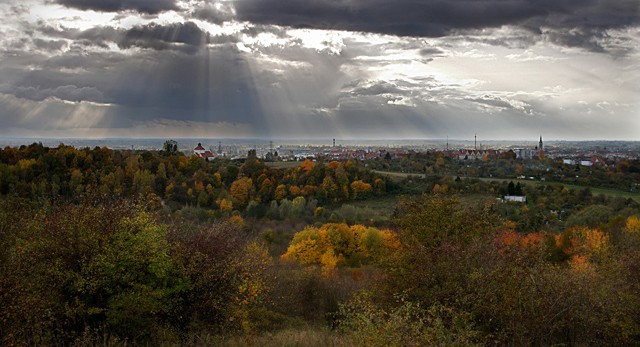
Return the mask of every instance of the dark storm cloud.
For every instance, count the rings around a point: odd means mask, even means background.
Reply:
[[[608,37],[605,32],[589,29],[578,28],[570,31],[549,31],[546,35],[550,41],[563,46],[572,47],[578,47],[586,49],[590,51],[600,53],[605,52],[605,48],[601,44],[602,41],[606,41]]]
[[[640,23],[640,3],[636,0],[569,0],[565,1],[549,0],[459,0],[453,1],[431,0],[398,0],[394,1],[382,0],[316,0],[312,1],[300,0],[239,0],[236,4],[238,18],[255,23],[280,25],[301,28],[334,29],[419,37],[439,37],[458,32],[509,25],[519,26],[528,30],[533,35],[541,35],[545,29],[552,29],[554,33],[550,40],[558,44],[583,47],[597,52],[598,48],[593,42],[602,31],[613,28],[619,28]]]
[[[437,48],[433,47],[428,47],[430,48],[424,48],[419,50],[420,55],[427,57],[438,56],[443,56],[444,54],[445,53],[441,50]]]
[[[153,23],[147,25],[135,27],[128,30],[114,28],[107,26],[98,26],[84,30],[62,27],[55,27],[40,21],[35,28],[38,33],[53,38],[64,38],[72,41],[72,47],[84,47],[95,46],[108,49],[108,43],[116,43],[121,48],[139,47],[160,50],[172,49],[189,53],[193,53],[206,44],[216,44],[235,43],[239,39],[234,35],[221,35],[211,36],[200,28],[193,22],[179,23],[164,25]],[[58,46],[67,42],[58,40],[45,41],[41,39],[34,39],[34,43],[40,48],[50,48],[50,50],[60,50]]]
[[[209,35],[192,22],[178,23],[167,25],[161,25],[153,23],[148,25],[133,28],[127,31],[118,43],[119,47],[124,48],[129,48],[135,46],[143,48],[150,48],[158,50],[175,49],[181,50],[183,49],[189,52],[194,52],[198,48],[209,43]]]
[[[174,0],[57,0],[56,2],[62,5],[83,10],[92,10],[104,12],[116,12],[124,10],[132,10],[143,13],[154,14],[170,10],[175,10],[177,7]]]
[[[34,39],[33,42],[39,49],[42,49],[48,51],[58,51],[62,49],[67,47],[67,42],[64,40],[52,40]]]
[[[441,36],[453,29],[492,27],[524,20],[535,16],[544,15],[558,7],[558,1],[541,0],[537,1],[511,0],[494,0],[480,1],[464,0],[454,1],[428,0],[424,1],[406,0],[389,1],[385,0],[357,0],[345,1],[323,0],[310,1],[296,0],[289,1],[271,0],[242,0],[237,2],[236,8],[239,18],[258,23],[276,24],[290,26],[372,32],[404,36]]]
[[[123,113],[138,121],[148,121],[159,118],[199,121],[211,120],[260,124],[260,111],[254,84],[250,82],[253,77],[246,61],[239,53],[229,46],[204,49],[193,55],[186,55],[170,51],[155,51],[140,55],[122,64],[116,77],[105,73],[95,77],[105,81],[105,95],[116,104],[123,107]]]
[[[53,38],[63,38],[73,40],[74,45],[86,46],[95,46],[104,48],[108,48],[108,43],[113,42],[118,42],[122,37],[125,32],[121,29],[117,29],[107,26],[98,26],[83,30],[68,28],[62,26],[58,27],[51,26],[51,25],[40,20],[34,28],[37,36],[44,35]],[[39,39],[34,39],[34,43],[35,43]]]
[[[192,13],[195,18],[201,19],[212,23],[219,24],[233,19],[234,15],[232,6],[228,4],[224,4],[220,7],[216,7],[213,3],[205,3],[200,6],[195,8]]]
[[[256,89],[263,77],[252,72],[245,56],[232,45],[211,46],[189,55],[171,50],[150,50],[128,54],[97,52],[90,53],[84,52],[73,53],[52,57],[34,57],[33,62],[39,67],[35,70],[4,67],[12,62],[7,60],[0,61],[0,76],[4,77],[0,84],[0,96],[6,102],[0,106],[3,111],[10,106],[17,111],[25,104],[32,110],[36,104],[53,105],[59,100],[77,103],[84,101],[108,105],[108,118],[114,128],[131,127],[137,124],[163,119],[180,121],[237,123],[254,125],[263,130],[265,126]],[[37,116],[44,120],[55,116],[44,113]],[[26,53],[21,60],[29,58]]]
[[[368,85],[358,86],[351,91],[351,94],[360,95],[367,95],[372,96],[372,95],[395,94],[403,94],[405,93],[394,84],[382,81]]]

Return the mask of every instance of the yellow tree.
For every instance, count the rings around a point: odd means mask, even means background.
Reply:
[[[284,260],[297,262],[304,265],[321,265],[328,275],[334,267],[345,264],[352,266],[359,266],[371,261],[375,262],[380,261],[397,251],[400,247],[399,240],[392,231],[379,229],[371,227],[367,228],[361,225],[349,226],[343,223],[327,223],[318,228],[310,226],[295,234],[286,252],[282,257]]]
[[[289,190],[289,192],[292,197],[296,197],[302,195],[302,191],[299,186],[292,185]]]
[[[243,177],[236,180],[231,184],[230,191],[231,196],[234,201],[234,205],[241,209],[246,207],[252,195],[253,183],[251,179],[246,177]]]
[[[228,212],[233,210],[233,204],[230,200],[222,198],[217,200],[216,203],[221,211]]]
[[[636,216],[631,216],[627,219],[626,224],[626,231],[632,234],[640,234],[640,218]]]
[[[353,191],[353,198],[355,199],[359,196],[365,195],[366,194],[372,191],[372,185],[361,180],[357,180],[352,182],[350,186],[352,191]]]

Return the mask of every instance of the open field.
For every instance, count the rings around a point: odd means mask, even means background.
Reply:
[[[401,181],[406,178],[411,177],[424,177],[424,174],[411,173],[391,172],[387,171],[371,170],[374,172],[384,176],[387,176],[393,180],[397,182]]]
[[[627,192],[609,188],[605,188],[584,186],[571,184],[567,184],[559,182],[548,182],[532,180],[503,179],[489,178],[479,178],[480,180],[487,181],[496,181],[507,182],[512,181],[515,183],[520,182],[521,184],[542,185],[562,185],[572,190],[579,190],[587,188],[590,189],[593,195],[597,195],[602,194],[606,196],[629,198],[640,202],[640,194],[638,193]]]
[[[265,165],[271,168],[280,169],[294,168],[300,165],[301,163],[302,162],[294,161],[289,161],[285,162],[265,162]]]
[[[474,179],[478,179],[482,181],[491,182],[491,181],[506,182],[513,181],[514,183],[519,182],[522,184],[541,185],[548,185],[561,184],[569,189],[578,190],[587,188],[591,190],[592,194],[597,195],[602,194],[608,196],[627,198],[630,198],[640,202],[640,193],[627,192],[609,188],[592,187],[561,183],[562,182],[549,182],[533,180],[523,180],[504,178],[487,178],[465,177],[461,178]],[[396,181],[400,181],[409,177],[423,177],[423,175],[412,173],[403,173],[395,172],[377,171],[373,171],[382,175],[385,175]]]

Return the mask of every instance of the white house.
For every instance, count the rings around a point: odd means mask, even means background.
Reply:
[[[507,195],[502,199],[506,202],[515,202],[526,203],[526,196],[515,196]]]
[[[589,160],[584,160],[580,161],[580,163],[581,166],[585,166],[589,167],[593,166],[593,162]]]
[[[194,155],[205,159],[206,160],[212,159],[217,157],[217,155],[208,150],[205,149],[201,144],[202,143],[198,143],[198,146],[194,148]]]
[[[206,151],[204,147],[200,144],[202,143],[198,143],[197,147],[193,148],[195,149],[193,150],[195,155],[199,156],[203,155]]]

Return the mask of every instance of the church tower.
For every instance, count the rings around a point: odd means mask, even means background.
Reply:
[[[539,150],[542,151],[543,151],[543,143],[542,136],[540,136],[539,145]]]
[[[538,151],[538,155],[540,159],[543,159],[545,155],[544,154],[544,150],[542,136],[540,136]]]

